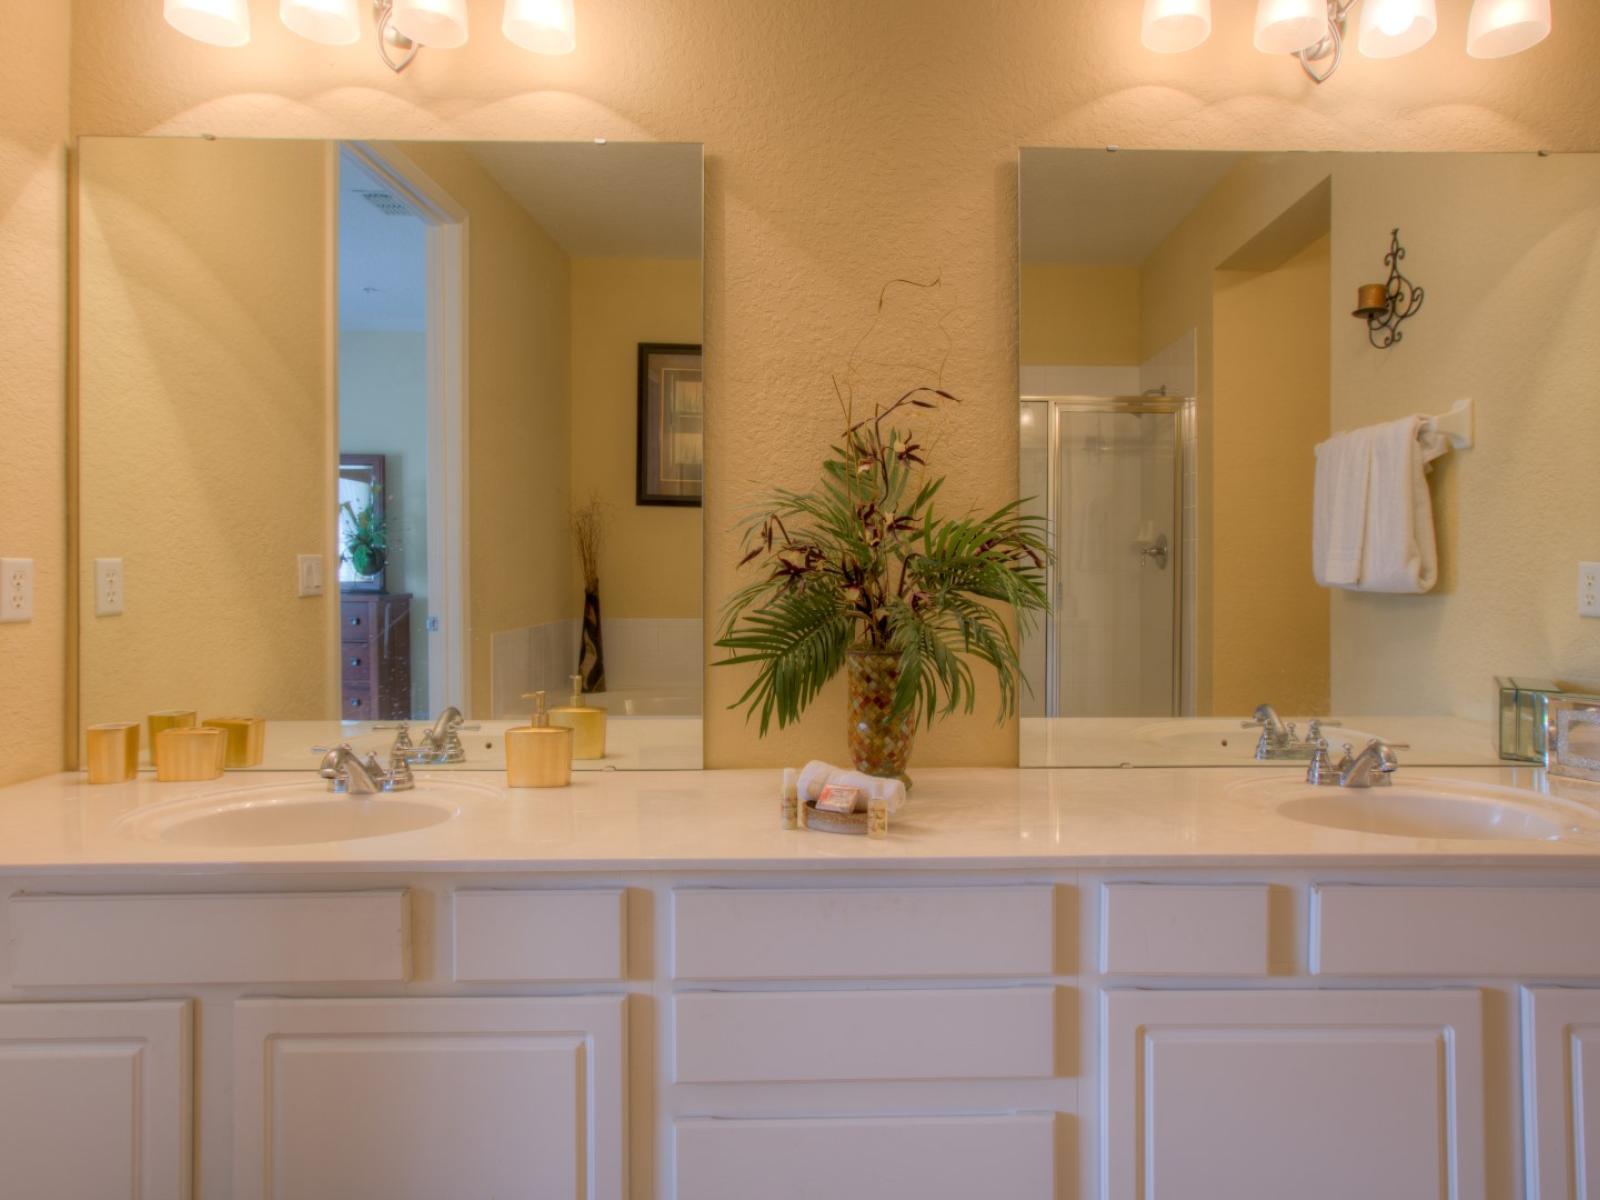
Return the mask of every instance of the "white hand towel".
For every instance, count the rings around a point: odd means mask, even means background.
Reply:
[[[1313,569],[1316,582],[1323,586],[1353,586],[1359,581],[1367,526],[1369,486],[1375,431],[1369,428],[1336,435],[1316,447],[1313,544]]]
[[[1413,415],[1372,428],[1372,452],[1360,577],[1355,589],[1370,592],[1417,594],[1431,591],[1438,579],[1438,559],[1431,500],[1426,478],[1427,464],[1450,448],[1446,438],[1423,428],[1427,417]]]
[[[865,796],[886,798],[891,814],[897,813],[906,803],[907,793],[905,785],[898,779],[872,776],[817,760],[811,760],[801,769],[797,787],[799,799],[803,803],[817,800],[826,784],[860,787],[865,795],[857,804],[857,810],[865,810]]]

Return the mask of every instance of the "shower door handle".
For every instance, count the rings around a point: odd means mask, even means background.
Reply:
[[[1141,566],[1145,561],[1153,562],[1158,570],[1164,570],[1168,567],[1169,555],[1169,543],[1166,533],[1156,535],[1154,541],[1138,543],[1138,551],[1141,557]]]

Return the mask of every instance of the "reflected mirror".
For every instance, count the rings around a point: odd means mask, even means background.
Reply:
[[[503,730],[527,722],[534,691],[565,707],[580,675],[580,706],[607,712],[606,754],[574,768],[699,768],[702,760],[702,150],[693,144],[358,142],[86,137],[79,142],[76,253],[81,596],[79,708],[82,724],[262,717],[265,743],[253,766],[304,769],[337,740],[385,753],[403,725],[414,742],[457,751],[419,756],[418,766],[501,767]]]
[[[1573,587],[1577,563],[1598,553],[1592,514],[1600,409],[1590,400],[1600,361],[1600,155],[1237,153],[1028,149],[1021,154],[1020,493],[1052,531],[1051,613],[1022,644],[1029,695],[1020,728],[1023,765],[1305,765],[1313,737],[1360,747],[1373,735],[1399,745],[1403,764],[1496,764],[1496,676],[1600,679],[1600,628],[1578,616]],[[1390,345],[1382,311],[1356,311],[1374,297],[1414,310]]]

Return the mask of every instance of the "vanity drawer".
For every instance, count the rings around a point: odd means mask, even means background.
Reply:
[[[568,891],[512,891],[474,890],[456,892],[453,899],[454,931],[454,978],[460,981],[501,982],[576,981],[613,981],[625,978],[625,893],[620,890]]]
[[[1312,889],[1310,969],[1316,974],[1407,977],[1430,976],[1600,976],[1600,887],[1532,887],[1376,886],[1320,885]]]
[[[678,1083],[940,1080],[1048,1078],[1054,1076],[1055,989],[1040,988],[797,992],[688,992],[674,998],[676,1077]]]
[[[409,978],[410,938],[408,897],[404,889],[366,892],[220,895],[14,895],[7,904],[12,949],[11,976],[18,986],[185,984],[263,982],[399,982]]]
[[[1264,884],[1194,885],[1132,883],[1108,883],[1102,887],[1100,922],[1100,971],[1104,974],[1260,977],[1269,974],[1268,886]]]
[[[1055,1195],[1054,1116],[1047,1112],[996,1116],[931,1116],[831,1119],[687,1119],[676,1122],[676,1196],[682,1200],[813,1200],[817,1197],[904,1196],[927,1200],[1050,1200]]]
[[[1055,958],[1054,887],[1030,886],[860,889],[678,889],[673,892],[673,977],[687,980],[1017,977],[1053,975]]]

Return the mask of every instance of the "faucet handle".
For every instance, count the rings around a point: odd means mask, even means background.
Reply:
[[[1338,786],[1338,773],[1331,759],[1327,739],[1318,737],[1315,742],[1311,759],[1307,768],[1306,782],[1314,786]]]

